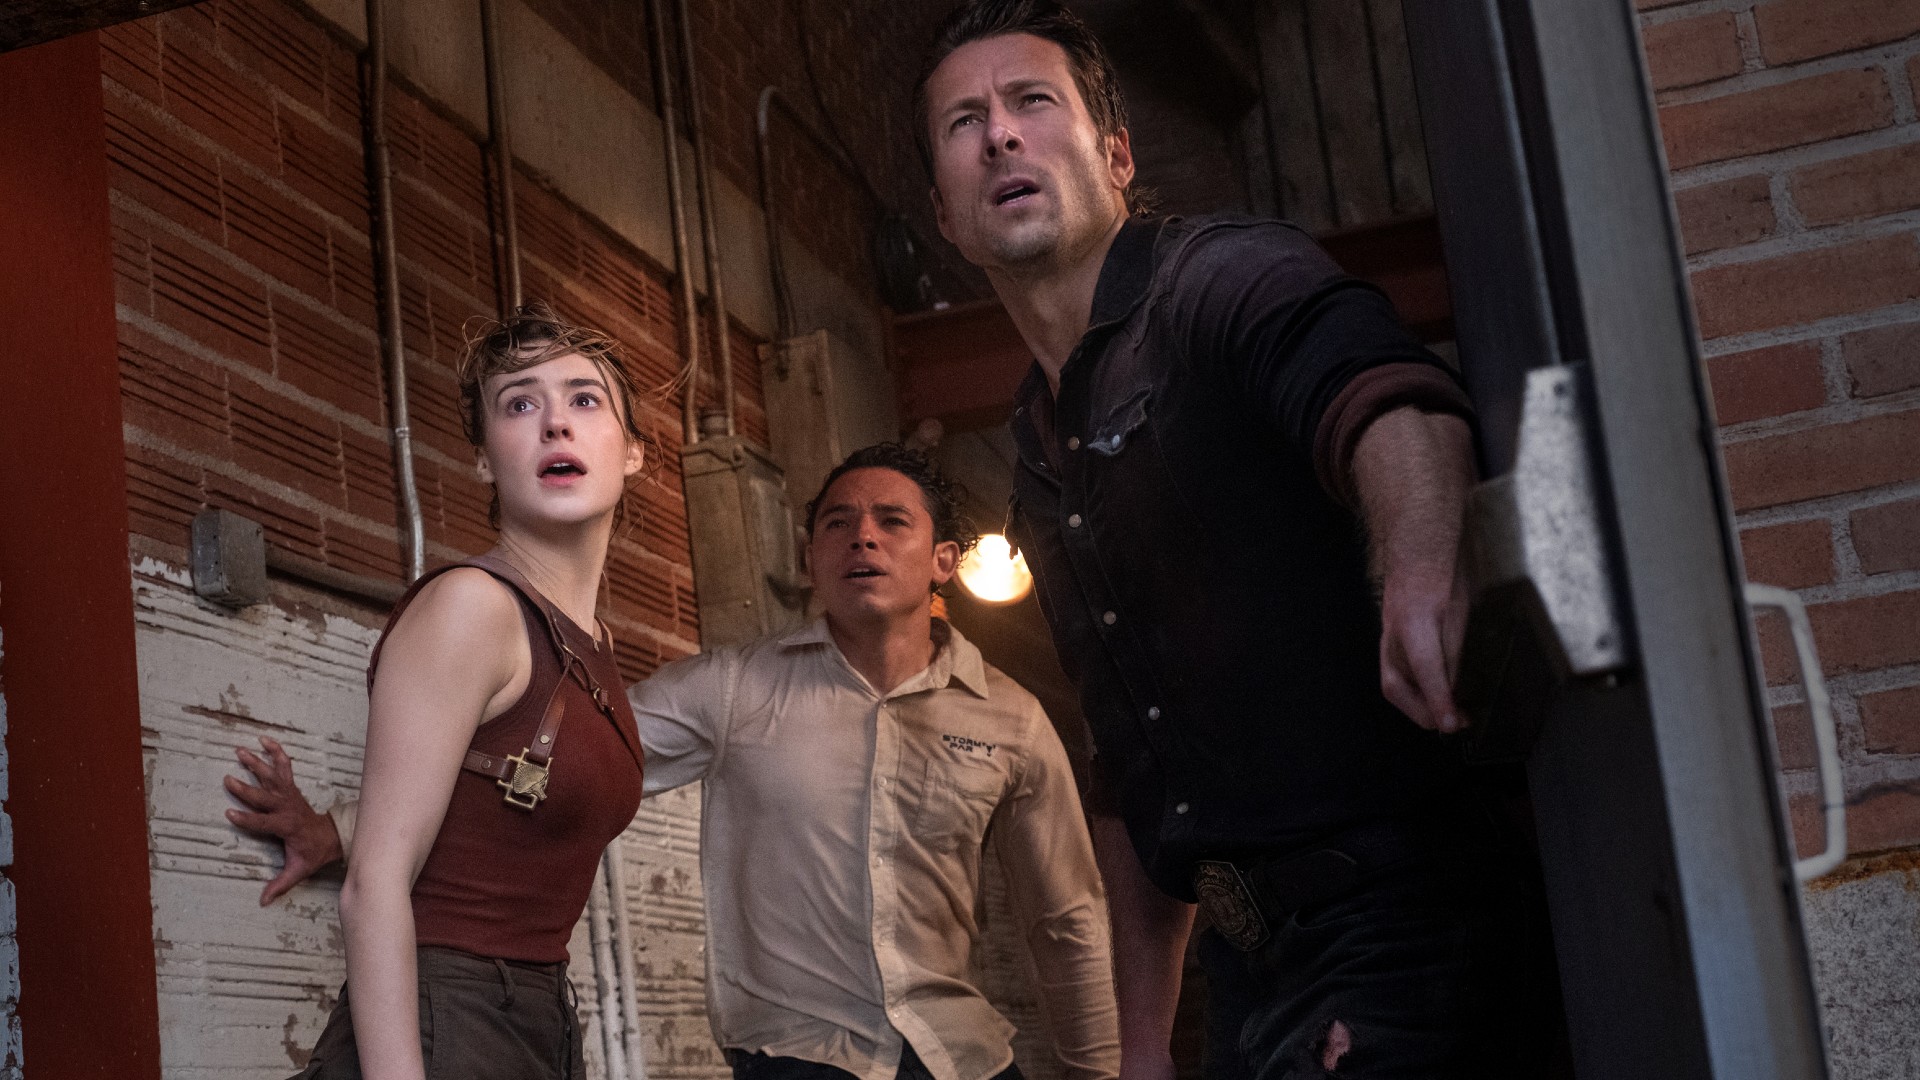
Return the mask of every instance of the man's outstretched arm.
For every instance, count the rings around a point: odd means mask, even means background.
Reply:
[[[281,870],[264,886],[259,904],[266,905],[319,870],[345,858],[344,840],[333,816],[316,812],[295,783],[290,759],[278,741],[262,735],[260,742],[266,756],[264,760],[244,747],[236,748],[236,758],[255,779],[253,785],[231,775],[224,778],[225,789],[248,809],[227,809],[226,818],[239,828],[279,839],[286,855]],[[350,823],[354,806],[341,807]]]
[[[1164,894],[1147,877],[1121,819],[1095,812],[1089,816],[1091,839],[1106,891],[1112,930],[1116,990],[1120,1023],[1122,1080],[1172,1080],[1174,1069],[1170,1047],[1188,940],[1196,908]]]
[[[1353,484],[1368,532],[1371,562],[1382,588],[1381,678],[1384,696],[1422,727],[1451,733],[1466,725],[1454,702],[1453,690],[1469,600],[1459,561],[1467,494],[1475,474],[1470,429],[1461,417],[1404,406],[1382,414],[1367,425],[1354,449],[1351,468]]]
[[[1032,956],[1041,1008],[1066,1080],[1114,1080],[1122,1066],[1109,927],[1098,866],[1089,840],[1069,759],[1037,703],[1031,705],[1036,738],[989,827],[1005,876],[1015,920]]]

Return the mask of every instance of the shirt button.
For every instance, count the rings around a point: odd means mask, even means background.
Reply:
[[[1187,814],[1190,809],[1190,804],[1186,802],[1179,802],[1174,809],[1176,814],[1183,815]]]
[[[1075,451],[1079,449],[1081,445],[1081,440],[1076,436],[1074,437],[1069,437],[1066,443],[1067,448],[1071,451]]]
[[[1159,720],[1162,714],[1160,707],[1154,706],[1147,709],[1147,716],[1149,720]]]
[[[1112,611],[1108,611],[1102,614],[1102,621],[1109,626],[1115,624],[1117,620],[1117,614]]]
[[[1068,517],[1067,522],[1070,528],[1077,528],[1081,526],[1083,518],[1077,514],[1073,514]]]

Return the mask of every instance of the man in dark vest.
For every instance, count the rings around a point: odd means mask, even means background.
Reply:
[[[1012,535],[1035,572],[1041,604],[1094,735],[1094,836],[1114,924],[1125,1077],[1167,1080],[1173,1008],[1196,902],[1212,925],[1199,946],[1209,997],[1208,1074],[1211,1078],[1537,1076],[1530,1048],[1558,1018],[1537,1019],[1540,915],[1516,851],[1472,792],[1451,735],[1463,726],[1451,686],[1466,610],[1456,559],[1473,462],[1470,406],[1455,375],[1403,329],[1382,293],[1347,276],[1297,227],[1252,219],[1156,219],[1129,212],[1134,163],[1114,71],[1087,27],[1053,0],[972,0],[939,29],[915,95],[914,120],[941,232],[985,272],[1036,361],[1015,400]]]

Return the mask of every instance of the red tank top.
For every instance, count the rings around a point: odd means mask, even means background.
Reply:
[[[568,943],[586,902],[602,852],[631,822],[641,799],[643,758],[635,723],[613,655],[611,637],[597,642],[537,593],[477,560],[467,563],[491,573],[519,597],[533,665],[529,686],[513,707],[478,727],[469,748],[502,758],[526,750],[556,688],[567,708],[554,740],[546,798],[530,811],[508,803],[495,780],[463,768],[458,775],[445,817],[411,893],[418,945],[448,946],[489,957],[543,963],[568,960]],[[555,631],[580,659],[592,681],[602,687],[613,716],[600,710],[580,677],[567,677],[554,640]],[[369,663],[370,687],[385,638],[422,586],[454,565],[423,574],[396,606]]]

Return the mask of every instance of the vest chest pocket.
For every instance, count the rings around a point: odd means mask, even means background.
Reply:
[[[1005,790],[1006,778],[997,763],[975,763],[945,755],[936,755],[928,760],[918,802],[911,817],[913,836],[933,851],[952,851],[981,844],[989,821]]]

